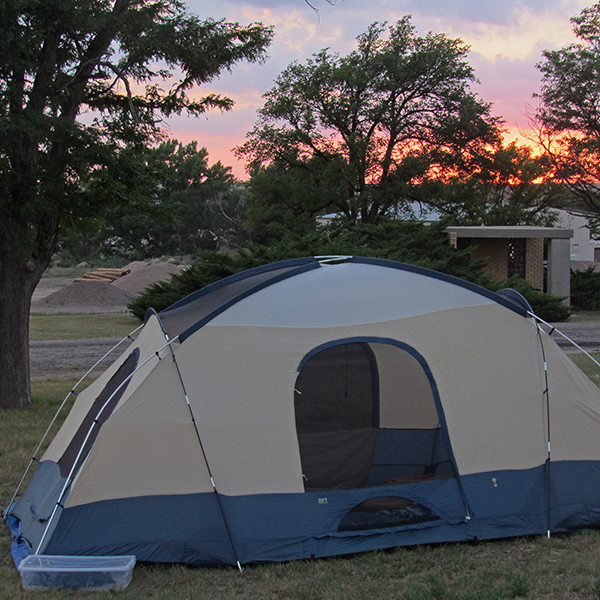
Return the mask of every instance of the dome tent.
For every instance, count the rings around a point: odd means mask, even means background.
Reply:
[[[443,274],[400,263],[356,257],[287,260],[234,275],[194,293],[159,314],[149,311],[139,336],[110,368],[78,396],[70,413],[46,451],[27,489],[8,510],[15,560],[29,553],[57,555],[136,555],[137,560],[214,565],[319,557],[404,545],[525,535],[568,530],[600,524],[600,392],[545,333],[527,309],[506,297]]]

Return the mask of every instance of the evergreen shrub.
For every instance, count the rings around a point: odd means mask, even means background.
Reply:
[[[511,280],[500,285],[494,281],[489,273],[484,272],[485,261],[472,259],[470,248],[459,250],[449,245],[444,223],[426,224],[415,222],[387,220],[376,225],[360,223],[349,224],[333,224],[318,231],[295,237],[291,236],[272,246],[251,245],[235,254],[226,254],[207,251],[199,254],[198,259],[190,268],[166,282],[157,283],[149,287],[128,306],[131,312],[141,320],[149,307],[159,312],[185,296],[227,276],[254,267],[282,260],[309,256],[342,255],[374,257],[408,263],[437,271],[460,278],[495,291],[503,287],[513,287],[523,295],[541,318],[551,321],[565,321],[571,314],[560,298],[536,291],[523,281]]]
[[[590,267],[586,270],[580,271],[571,270],[571,305],[575,310],[596,311],[600,311],[600,272],[596,271],[594,267]]]

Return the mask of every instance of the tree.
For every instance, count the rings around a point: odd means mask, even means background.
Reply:
[[[309,174],[324,193],[320,199],[328,198],[328,206],[350,219],[374,223],[397,209],[409,196],[412,185],[447,172],[469,172],[500,140],[499,121],[490,116],[489,105],[480,101],[470,89],[475,74],[465,60],[468,49],[460,40],[431,32],[424,37],[417,36],[408,16],[391,26],[375,23],[358,38],[357,49],[344,57],[323,50],[304,63],[294,62],[279,75],[273,89],[268,92],[257,123],[244,144],[237,148],[238,155],[247,159],[252,180],[271,166]]]
[[[506,146],[502,146],[489,155],[487,164],[472,173],[427,182],[418,191],[420,201],[449,217],[454,225],[518,225],[553,226],[557,218],[555,209],[561,206],[566,202],[563,188],[551,180],[550,173],[551,168],[546,157],[535,155],[531,146],[520,146],[513,142]]]
[[[192,254],[203,249],[216,249],[227,247],[237,235],[235,218],[237,207],[235,202],[241,200],[240,186],[236,183],[229,167],[225,167],[219,162],[209,166],[207,148],[198,148],[197,141],[183,145],[175,140],[168,140],[155,147],[134,149],[130,151],[139,162],[140,181],[138,194],[145,203],[110,205],[99,224],[96,236],[96,253],[115,255],[132,259],[140,259],[171,254]],[[113,185],[111,173],[94,173],[86,184],[93,193],[104,194]],[[66,244],[74,242],[72,235]]]
[[[186,112],[195,116],[212,108],[229,109],[233,101],[213,94],[199,98],[190,93],[194,86],[209,81],[241,60],[260,61],[272,36],[272,30],[259,24],[245,26],[209,19],[204,21],[188,13],[180,0],[13,0],[0,3],[0,178],[0,361],[0,407],[23,407],[30,402],[28,347],[28,321],[31,296],[55,249],[61,223],[74,223],[91,217],[98,211],[80,181],[89,177],[91,171],[110,171],[114,179],[120,182],[106,202],[125,202],[130,177],[135,181],[135,164],[121,158],[126,145],[143,144],[159,133],[160,117]]]
[[[315,158],[305,161],[305,168],[292,167],[284,161],[276,161],[264,168],[258,170],[252,177],[248,185],[248,197],[244,221],[244,228],[250,240],[255,243],[266,245],[277,243],[291,235],[297,236],[316,231],[317,225],[316,216],[337,210],[342,199],[335,193],[339,191],[338,178],[338,161],[332,160],[325,164],[319,164],[312,168],[314,162],[320,162]]]
[[[574,199],[570,208],[582,210],[598,223],[600,216],[600,3],[596,3],[571,19],[574,31],[579,41],[557,50],[547,50],[543,52],[544,60],[537,65],[542,75],[542,87],[538,96],[540,103],[534,115],[538,141],[551,161],[555,172],[554,179],[572,192]]]

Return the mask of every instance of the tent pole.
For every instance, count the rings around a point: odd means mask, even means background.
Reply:
[[[551,454],[550,433],[551,428],[550,419],[549,388],[548,383],[548,371],[540,328],[540,323],[550,328],[549,336],[556,332],[591,360],[596,365],[600,368],[600,362],[597,360],[588,352],[565,334],[549,323],[539,317],[532,312],[528,311],[528,315],[536,320],[538,329],[538,334],[544,362],[546,388],[544,392],[546,397],[547,413],[547,434],[548,438],[547,463],[547,476],[548,498],[548,539],[551,535],[550,524],[550,482],[551,484],[550,469]]]
[[[211,483],[215,497],[227,534],[237,566],[240,572],[243,572],[243,568],[239,559],[238,553],[236,548],[232,531],[226,515],[225,509],[222,502],[221,496],[217,488],[207,457],[206,453],[199,431],[193,410],[189,398],[185,384],[172,346],[170,347],[172,358],[184,396],[196,436]]]
[[[551,335],[555,332],[557,333],[572,345],[584,354],[591,360],[600,368],[600,362],[597,360],[589,353],[577,343],[555,327],[553,326],[533,313],[529,312],[527,314],[537,320],[537,322],[545,325],[549,327],[550,329],[549,335]]]
[[[548,368],[543,341],[541,335],[541,328],[539,323],[536,322],[538,338],[542,355],[544,371],[544,387],[543,396],[545,396],[546,410],[547,458],[546,456],[546,484],[547,496],[546,500],[547,504],[547,536],[549,540],[551,536],[551,430],[550,413],[549,390]]]
[[[175,337],[164,345],[158,350],[149,356],[129,374],[113,392],[99,410],[86,435],[81,445],[73,463],[50,516],[47,521],[42,535],[34,554],[39,554],[42,549],[44,543],[48,532],[57,512],[59,507],[62,508],[62,502],[75,474],[78,464],[88,440],[98,422],[99,418],[115,396],[123,387],[127,385],[133,376],[152,359],[156,358],[160,359],[159,353],[179,338]]]
[[[7,507],[3,512],[3,515],[6,519],[10,510],[34,462],[39,462],[37,457],[44,442],[57,419],[71,395],[77,396],[79,394],[75,390],[99,364],[120,346],[127,339],[133,340],[132,336],[145,325],[143,323],[110,349],[88,369],[67,394],[58,408],[42,437],[11,499]]]

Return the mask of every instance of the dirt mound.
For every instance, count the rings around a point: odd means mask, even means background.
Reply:
[[[118,312],[126,310],[126,305],[133,299],[133,294],[124,291],[107,282],[95,281],[73,283],[63,287],[57,291],[34,303],[32,307],[34,311],[55,310],[66,312]]]
[[[130,263],[126,268],[132,272],[114,281],[111,285],[123,291],[133,295],[138,295],[147,287],[152,284],[161,281],[168,281],[172,275],[180,273],[185,267],[182,265],[177,265],[167,262],[161,262],[148,265],[144,263]]]
[[[151,284],[161,281],[168,281],[172,275],[180,273],[187,266],[165,261],[159,261],[151,262],[140,261],[131,263],[122,269],[130,272],[116,279],[112,283],[98,280],[74,281],[63,277],[42,279],[35,292],[32,304],[32,311],[40,313],[95,313],[126,312],[126,307],[129,302]]]

